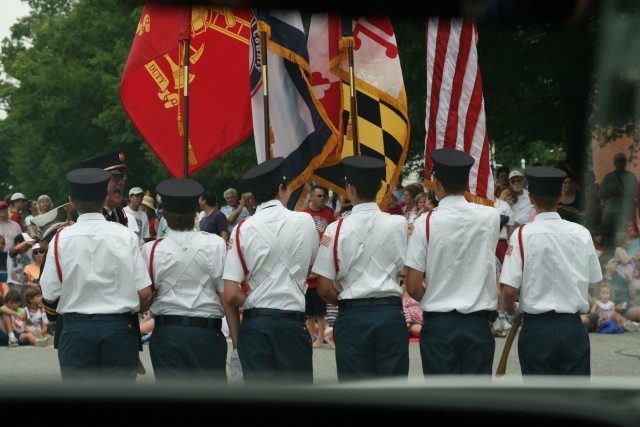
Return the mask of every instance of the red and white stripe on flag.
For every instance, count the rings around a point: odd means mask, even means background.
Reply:
[[[476,161],[470,171],[468,199],[477,203],[492,205],[494,197],[494,183],[491,167],[490,150],[486,125],[481,76],[476,45],[477,34],[475,21],[458,18],[444,18],[432,17],[427,20],[426,38],[427,52],[426,62],[427,74],[425,165],[425,185],[430,187],[432,162],[428,153],[439,148],[452,148],[468,152]]]

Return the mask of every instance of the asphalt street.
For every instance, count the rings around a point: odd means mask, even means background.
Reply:
[[[609,377],[640,378],[640,333],[627,332],[622,334],[612,335],[591,333],[591,357],[592,377]],[[46,384],[61,382],[57,358],[57,351],[51,347],[45,348],[38,348],[31,346],[23,346],[15,348],[0,347],[0,383],[25,381]],[[322,348],[314,349],[314,383],[320,385],[337,384],[334,352],[328,344]],[[509,356],[506,374],[503,378],[494,377],[494,381],[521,379],[516,336]],[[410,379],[419,379],[422,375],[420,352],[418,343],[413,341],[410,345]],[[149,348],[146,344],[140,356],[147,371],[146,375],[138,375],[137,383],[142,384],[155,383],[149,352]],[[496,338],[496,349],[494,363],[494,373],[503,350],[506,338]]]

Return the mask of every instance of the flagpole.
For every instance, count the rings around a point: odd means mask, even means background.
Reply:
[[[184,154],[184,178],[188,178],[188,155],[189,127],[189,95],[188,91],[189,83],[189,67],[190,45],[190,39],[184,39],[184,52],[183,85],[184,107],[184,118],[183,116],[184,124],[184,148],[183,146]]]
[[[350,119],[352,127],[352,132],[353,152],[355,156],[360,155],[359,149],[358,128],[357,118],[358,118],[356,93],[355,84],[354,57],[353,46],[354,42],[353,38],[352,19],[350,15],[342,15],[342,34],[343,40],[346,44],[347,48],[349,67],[349,75],[350,97],[351,112]]]
[[[261,67],[262,80],[264,120],[265,146],[265,161],[270,159],[270,143],[269,120],[269,108],[268,85],[267,60],[267,44],[265,31],[259,31],[260,41]]]

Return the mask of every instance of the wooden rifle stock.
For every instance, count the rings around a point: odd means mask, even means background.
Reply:
[[[496,377],[501,377],[505,375],[509,353],[518,331],[522,323],[523,313],[519,313],[513,321],[512,326],[506,339],[502,354],[496,371]]]

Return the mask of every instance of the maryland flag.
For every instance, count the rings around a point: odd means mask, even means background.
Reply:
[[[305,185],[310,179],[315,168],[320,167],[338,142],[337,132],[325,114],[322,106],[311,88],[309,58],[302,20],[298,11],[269,11],[259,10],[252,20],[253,34],[251,46],[251,67],[250,71],[254,133],[258,164],[269,158],[284,157],[284,170],[292,179],[290,186],[292,193],[287,206],[291,210],[302,208],[305,197]],[[267,45],[268,88],[269,110],[269,135],[265,131],[264,104],[261,55],[259,40],[259,31],[264,31]],[[266,140],[268,140],[269,156],[265,154]]]
[[[464,151],[476,160],[470,172],[467,199],[480,204],[493,205],[494,193],[493,176],[490,165],[490,153],[485,118],[484,102],[481,77],[476,46],[477,36],[475,20],[454,19],[433,17],[428,19],[426,32],[427,48],[427,80],[425,166],[425,186],[432,186],[430,174],[432,163],[429,153],[437,148],[450,148]]]
[[[143,9],[121,83],[121,97],[124,108],[142,136],[174,177],[184,176],[184,155],[188,155],[188,175],[193,174],[246,139],[252,131],[251,111],[249,101],[248,60],[250,29],[250,10],[184,5],[169,5],[149,2]],[[188,113],[188,154],[184,153],[184,54],[185,40],[190,40],[189,56]]]
[[[342,184],[343,172],[337,165],[342,158],[353,155],[354,117],[360,154],[378,158],[386,162],[386,179],[377,197],[377,203],[381,208],[385,208],[399,177],[407,155],[410,131],[406,96],[394,31],[387,17],[360,17],[356,19],[345,19],[333,14],[313,14],[310,23],[308,45],[312,72],[312,84],[325,109],[327,115],[343,137],[332,154],[321,167],[315,170],[314,180],[336,192],[346,195]],[[348,51],[349,46],[353,47],[355,82],[356,114],[352,114]]]

